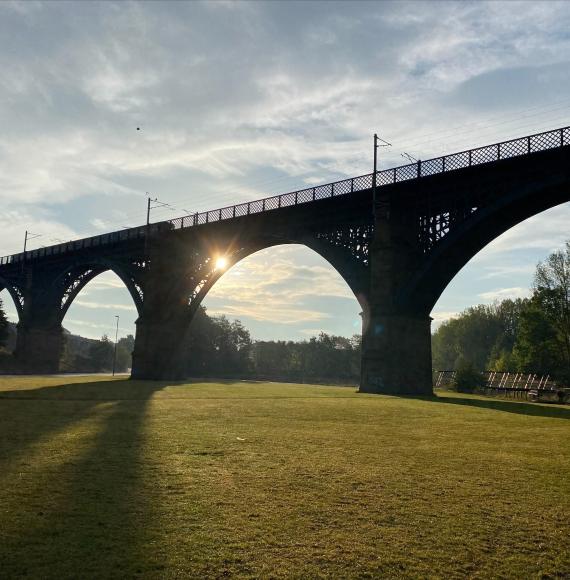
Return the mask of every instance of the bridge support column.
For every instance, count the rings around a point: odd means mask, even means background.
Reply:
[[[58,372],[63,346],[63,330],[60,324],[47,327],[20,322],[17,327],[17,334],[16,347],[14,354],[19,368],[24,372],[31,373],[46,374]]]
[[[398,206],[398,199],[395,203],[386,196],[377,201],[374,241],[370,244],[370,284],[367,309],[363,326],[361,377],[360,392],[409,395],[433,395],[432,378],[430,316],[423,309],[406,298],[406,291],[410,280],[422,261],[422,252],[418,245],[417,226],[409,217],[409,208]]]
[[[187,331],[187,323],[181,324],[174,321],[156,320],[147,321],[142,317],[136,322],[137,327],[135,344],[133,353],[131,378],[136,379],[163,380],[183,380],[186,376],[186,359],[188,354],[184,348]]]
[[[367,327],[363,336],[360,392],[406,395],[433,395],[432,378],[430,316],[424,317],[388,314],[372,314],[366,322]]]
[[[137,328],[133,356],[131,378],[136,379],[163,380],[181,380],[185,378],[187,366],[186,359],[188,355],[186,347],[186,338],[191,317],[188,303],[192,288],[195,284],[191,250],[175,240],[156,241],[150,251],[150,264],[144,279],[144,300],[141,315],[136,323]]]
[[[18,369],[23,372],[45,374],[58,373],[63,349],[64,340],[63,329],[61,323],[61,290],[55,283],[58,272],[53,269],[30,265],[25,268],[25,282],[22,288],[24,302],[17,329],[16,347],[14,353]]]

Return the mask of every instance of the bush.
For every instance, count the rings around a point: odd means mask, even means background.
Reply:
[[[469,361],[462,360],[458,363],[454,380],[453,387],[456,391],[466,393],[471,393],[478,389],[484,388],[486,384],[486,380],[483,374],[475,369],[474,365]]]

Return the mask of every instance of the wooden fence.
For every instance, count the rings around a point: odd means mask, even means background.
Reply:
[[[550,375],[542,375],[534,373],[518,373],[494,371],[485,371],[481,373],[486,377],[486,383],[484,390],[490,394],[499,394],[521,399],[534,400],[550,400],[562,402],[569,395],[568,390],[560,386],[550,378]],[[434,384],[436,388],[448,388],[452,386],[456,375],[456,371],[448,370],[435,371]]]

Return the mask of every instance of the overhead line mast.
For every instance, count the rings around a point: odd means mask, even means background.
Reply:
[[[378,137],[378,136],[375,132],[374,137],[374,154],[373,175],[372,179],[373,201],[373,213],[376,218],[376,198],[377,180],[377,176],[378,148],[391,146],[391,144],[384,140]]]

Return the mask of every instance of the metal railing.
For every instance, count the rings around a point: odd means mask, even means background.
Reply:
[[[376,172],[378,187],[421,178],[497,161],[570,145],[570,126],[561,128],[431,159]],[[188,215],[152,224],[153,230],[158,226],[164,226],[168,229],[179,229],[251,215],[361,191],[372,188],[373,173],[368,174],[253,201]],[[144,237],[147,231],[147,226],[139,226],[110,233],[38,249],[0,258],[0,265],[9,264],[39,257],[49,256],[126,240]]]

